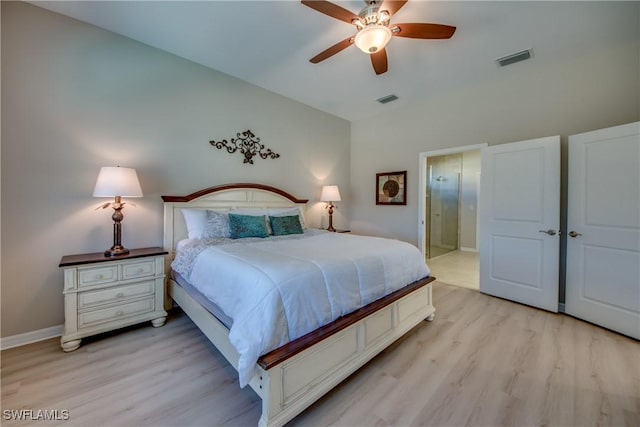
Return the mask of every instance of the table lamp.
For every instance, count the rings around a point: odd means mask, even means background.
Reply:
[[[112,217],[114,222],[113,227],[113,246],[104,252],[106,257],[128,254],[129,250],[122,246],[121,241],[121,222],[124,217],[122,211],[126,202],[121,201],[121,197],[142,197],[143,195],[136,171],[135,169],[116,166],[117,167],[101,167],[93,193],[93,197],[115,197],[114,202],[109,202],[97,207],[104,209],[111,206],[114,210]]]
[[[329,219],[329,225],[327,229],[329,231],[335,232],[336,231],[332,224],[332,218],[333,212],[336,207],[333,203],[341,200],[339,189],[337,185],[326,185],[328,186],[323,186],[321,194],[320,201],[329,203],[324,207],[328,209]]]

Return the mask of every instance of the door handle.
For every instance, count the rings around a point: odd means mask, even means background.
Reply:
[[[578,237],[583,235],[580,233],[578,233],[572,230],[572,231],[569,232],[568,235],[573,238]]]
[[[539,232],[547,234],[551,236],[552,236],[556,235],[556,231],[552,229],[548,229],[550,230],[539,230]]]

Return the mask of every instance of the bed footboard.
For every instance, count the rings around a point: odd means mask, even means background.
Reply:
[[[435,310],[432,301],[431,277],[413,284],[404,289],[337,321],[264,356],[258,362],[258,373],[249,384],[262,400],[262,413],[259,426],[281,426],[285,424],[403,335],[424,320],[433,320]],[[238,354],[229,341],[227,328],[172,280],[169,280],[169,294],[233,366],[237,369]]]
[[[262,357],[258,364],[258,373],[249,384],[262,400],[262,413],[259,426],[283,426],[338,384],[423,320],[433,320],[435,310],[432,301],[431,277],[409,286],[400,294],[390,295],[388,300],[382,302],[382,307],[366,307],[351,315],[337,321],[315,334],[310,334]],[[172,280],[169,280],[169,294],[233,366],[237,369],[238,354],[229,341],[227,328]]]
[[[368,316],[361,319],[337,333],[298,353],[288,359],[261,370],[258,380],[262,393],[262,415],[259,422],[259,426],[280,426],[285,424],[419,323],[428,318],[433,319],[435,309],[432,303],[432,289],[430,283]]]

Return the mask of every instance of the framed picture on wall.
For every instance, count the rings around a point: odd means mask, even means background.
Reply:
[[[376,173],[376,205],[406,205],[407,200],[406,179],[407,171],[401,171],[397,172],[392,172]]]

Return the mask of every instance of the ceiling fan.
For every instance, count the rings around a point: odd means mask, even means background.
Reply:
[[[370,56],[375,73],[379,75],[385,73],[388,69],[387,57],[385,46],[393,36],[422,39],[446,39],[451,38],[457,27],[439,24],[417,23],[390,24],[390,17],[406,4],[408,0],[393,1],[389,0],[365,0],[366,5],[357,15],[329,1],[317,0],[301,0],[302,4],[324,14],[356,26],[357,33],[335,44],[312,58],[310,62],[316,64],[330,57],[354,44]]]

